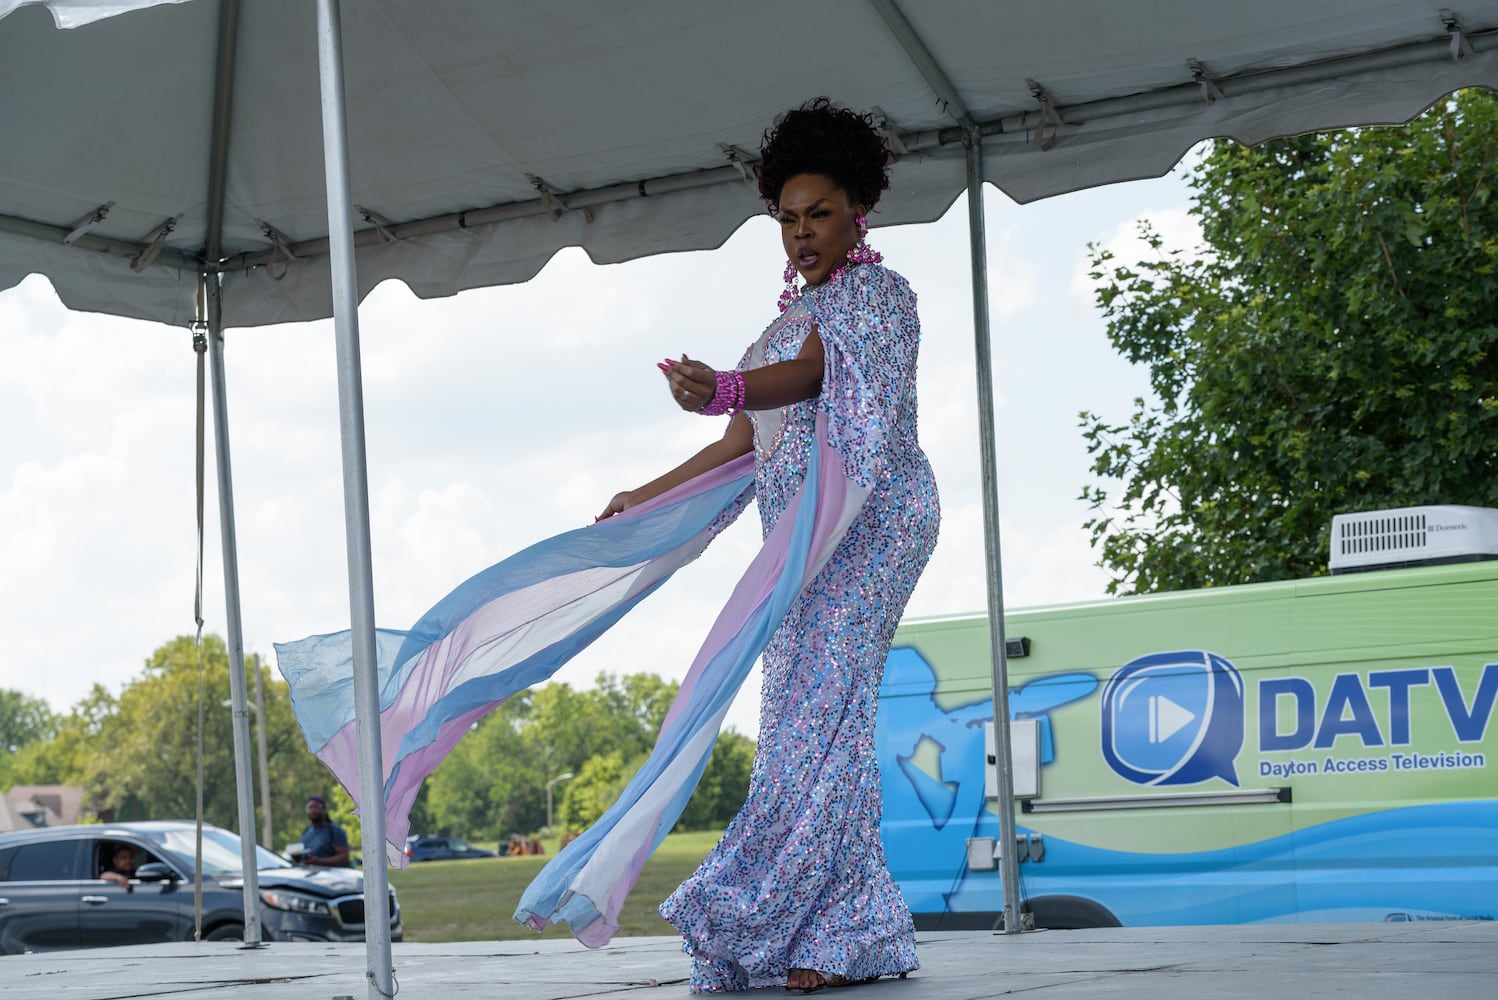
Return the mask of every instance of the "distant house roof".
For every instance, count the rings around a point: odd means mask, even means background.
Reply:
[[[0,832],[29,828],[35,824],[31,823],[15,804],[10,801],[9,795],[0,795]]]
[[[78,786],[50,785],[16,786],[0,797],[0,830],[23,829],[40,826],[69,825],[79,822],[85,801],[85,790]]]

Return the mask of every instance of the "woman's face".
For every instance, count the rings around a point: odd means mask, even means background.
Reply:
[[[864,212],[831,178],[820,174],[809,173],[797,175],[787,180],[781,189],[777,217],[781,225],[782,242],[787,256],[808,285],[822,284],[834,269],[845,263],[848,254],[860,239],[855,220]]]

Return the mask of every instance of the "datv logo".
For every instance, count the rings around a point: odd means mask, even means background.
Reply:
[[[1244,732],[1244,685],[1239,671],[1225,658],[1204,650],[1154,653],[1130,661],[1109,679],[1101,698],[1102,748],[1107,763],[1117,774],[1136,784],[1162,786],[1191,784],[1217,777],[1239,787],[1234,761],[1242,748]]]

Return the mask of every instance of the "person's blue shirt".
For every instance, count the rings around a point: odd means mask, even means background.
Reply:
[[[302,833],[300,839],[306,854],[316,858],[331,858],[339,848],[346,848],[350,845],[342,827],[330,820],[320,825],[309,825]]]

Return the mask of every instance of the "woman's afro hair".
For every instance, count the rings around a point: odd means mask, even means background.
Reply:
[[[867,211],[871,211],[889,185],[887,165],[890,155],[888,144],[869,117],[835,105],[827,98],[819,97],[781,115],[763,136],[760,162],[754,167],[760,194],[774,211],[785,183],[797,175],[812,173],[825,175]]]

